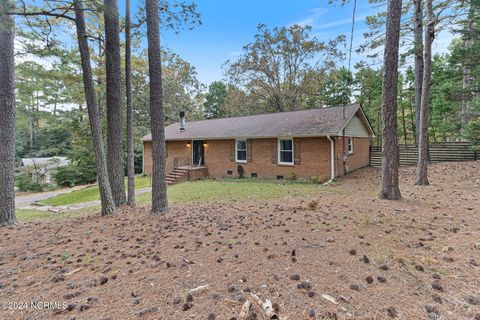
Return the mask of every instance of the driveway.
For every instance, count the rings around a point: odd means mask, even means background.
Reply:
[[[16,196],[16,207],[19,209],[24,209],[44,211],[65,212],[69,210],[74,210],[81,209],[92,206],[100,204],[100,200],[97,200],[81,203],[65,206],[57,206],[43,205],[36,203],[62,194],[69,193],[89,186],[77,186],[72,188],[57,190],[49,192],[32,193]],[[151,187],[146,187],[135,191],[136,194],[139,194],[151,192]]]
[[[17,194],[15,198],[16,207],[20,209],[25,208],[29,208],[37,202],[45,200],[56,196],[62,194],[69,193],[73,191],[81,189],[87,186],[76,186],[76,187],[44,192],[34,193],[29,193]]]

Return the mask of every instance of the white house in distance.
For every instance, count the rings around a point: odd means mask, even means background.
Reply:
[[[20,171],[30,176],[33,181],[37,181],[41,184],[50,184],[52,181],[52,175],[57,168],[63,167],[68,165],[70,161],[67,157],[55,156],[56,157],[34,158],[25,158],[21,159],[19,167]]]

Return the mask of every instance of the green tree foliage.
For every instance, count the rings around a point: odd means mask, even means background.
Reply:
[[[471,141],[475,148],[478,150],[480,149],[480,117],[478,117],[474,120],[470,121],[465,132],[465,138],[470,141]]]
[[[220,81],[216,81],[211,83],[206,94],[205,93],[204,112],[205,118],[209,119],[225,117],[227,114],[224,108],[225,101],[227,97],[227,85]]]
[[[22,173],[15,176],[15,184],[19,191],[24,192],[39,192],[43,191],[43,187],[38,181],[32,180],[32,178],[26,174]]]
[[[92,183],[96,181],[96,170],[93,152],[93,147],[89,131],[88,123],[83,121],[76,120],[76,116],[70,123],[72,138],[72,147],[70,151],[67,155],[70,161],[69,165],[57,169],[53,176],[56,182],[59,186],[68,187],[79,185]]]
[[[226,72],[229,82],[240,86],[249,93],[259,98],[264,104],[260,107],[267,111],[284,111],[305,109],[308,95],[306,89],[311,87],[307,84],[315,79],[312,75],[332,68],[343,56],[338,47],[344,40],[344,36],[339,36],[333,40],[327,42],[323,42],[310,35],[311,27],[295,25],[288,27],[279,27],[269,30],[265,25],[259,24],[254,41],[244,46],[242,55],[235,60],[226,62]]]
[[[186,111],[188,119],[192,120],[203,118],[202,106],[203,98],[202,92],[203,86],[197,78],[197,73],[195,67],[178,55],[168,50],[162,50],[162,65],[163,95],[166,119],[168,124],[178,121],[178,115],[179,111]],[[135,118],[136,142],[143,135],[149,132],[150,120],[148,110],[148,62],[146,56],[146,51],[141,54],[132,56],[132,82],[135,89],[134,94]]]
[[[319,91],[319,95],[321,100],[324,104],[333,106],[338,105],[345,105],[351,103],[351,99],[353,88],[353,76],[351,72],[345,67],[341,67],[340,69],[336,69],[332,70],[327,74],[323,83],[323,88]]]
[[[381,106],[382,70],[376,70],[363,64],[359,64],[357,67],[357,71],[354,76],[355,92],[356,101],[362,106],[371,122],[372,126],[376,132],[377,136],[376,135],[377,144],[380,140],[380,136],[381,123],[380,118]]]

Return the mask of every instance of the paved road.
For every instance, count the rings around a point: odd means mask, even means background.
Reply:
[[[46,211],[63,212],[71,210],[75,210],[97,205],[100,205],[100,200],[98,200],[64,206],[55,206],[41,205],[36,203],[36,202],[48,199],[54,197],[58,195],[67,193],[84,188],[86,186],[79,186],[74,188],[58,190],[49,192],[33,193],[27,194],[16,197],[16,207],[20,209],[28,209],[33,210]],[[151,191],[151,187],[136,190],[136,194],[146,193]]]
[[[53,191],[50,191],[35,193],[20,194],[16,196],[15,200],[17,208],[18,207],[19,207],[32,204],[36,202],[41,201],[57,196],[61,194],[69,193],[73,191],[85,188],[85,186],[78,186],[76,187],[70,188],[57,190]]]

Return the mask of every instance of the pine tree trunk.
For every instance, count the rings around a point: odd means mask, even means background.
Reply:
[[[15,207],[15,189],[14,185],[15,165],[15,97],[14,74],[14,22],[12,16],[5,13],[13,11],[13,6],[12,1],[8,0],[0,2],[0,86],[1,90],[0,99],[0,226],[10,225],[16,222]]]
[[[152,175],[152,213],[157,214],[167,212],[168,210],[167,190],[165,178],[165,165],[166,159],[164,125],[164,112],[163,107],[162,84],[161,50],[160,43],[160,22],[158,8],[158,0],[146,0],[146,16],[147,28],[148,48],[149,70],[150,109],[152,140],[152,158],[153,162]]]
[[[473,1],[469,1],[469,9],[467,21],[465,25],[464,42],[464,48],[466,55],[465,60],[463,63],[463,67],[462,90],[463,88],[461,111],[461,131],[462,135],[463,135],[468,125],[469,120],[470,98],[468,93],[470,89],[471,72],[470,65],[472,61],[469,55],[472,54],[470,50],[472,46],[473,42],[473,36],[475,33],[475,5]]]
[[[127,204],[131,206],[135,206],[135,187],[134,178],[135,174],[134,169],[134,153],[133,130],[133,119],[134,115],[133,108],[132,91],[131,68],[131,35],[130,28],[131,30],[130,11],[130,0],[126,0],[125,30],[125,69],[126,91],[127,117],[127,164],[128,186],[128,191]]]
[[[416,127],[415,120],[415,113],[413,109],[414,103],[412,97],[409,102],[410,123],[411,131],[412,131],[413,139],[417,145]]]
[[[432,67],[432,44],[435,34],[434,28],[436,23],[436,18],[433,11],[433,5],[432,0],[426,0],[426,4],[428,21],[426,27],[424,45],[424,68],[420,116],[420,127],[418,131],[419,134],[417,174],[417,180],[416,185],[422,186],[429,185],[428,176],[428,146],[429,140],[428,135],[429,113],[429,103],[430,87]]]
[[[402,0],[389,0],[388,4],[386,28],[386,36],[384,54],[384,64],[382,94],[382,181],[380,198],[392,200],[401,199],[401,195],[399,187],[398,168],[399,163],[398,154],[397,127],[397,107],[398,73],[399,42],[400,30],[400,23],[402,4]]]
[[[104,0],[105,45],[106,80],[107,122],[107,166],[113,198],[117,207],[126,203],[124,180],[124,160],[122,135],[121,82],[121,69],[120,50],[119,25],[118,0]]]
[[[404,144],[407,144],[407,133],[406,122],[405,107],[403,101],[403,82],[402,80],[399,84],[399,91],[398,95],[399,103],[401,111],[402,119],[402,124],[403,134]]]
[[[86,32],[84,16],[84,11],[82,3],[83,0],[74,0],[74,5],[76,22],[77,38],[79,45],[83,75],[84,88],[89,119],[96,163],[97,176],[100,193],[102,210],[102,216],[115,212],[115,206],[112,195],[109,181],[106,163],[104,147],[100,122],[100,118],[93,82],[93,78],[91,68],[90,56]]]
[[[423,19],[422,0],[414,0],[413,4],[414,6],[414,64],[415,62],[414,71],[414,86],[415,108],[415,131],[416,144],[418,145],[418,133],[420,125],[420,119],[421,101],[423,78],[424,67],[423,52]]]

